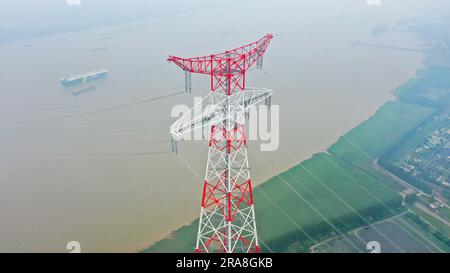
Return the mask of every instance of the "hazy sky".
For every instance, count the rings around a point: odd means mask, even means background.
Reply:
[[[106,25],[123,22],[146,17],[151,17],[173,15],[203,6],[212,2],[204,0],[181,1],[173,0],[60,0],[0,0],[0,42],[10,41],[35,36],[58,33],[94,26]]]
[[[283,5],[290,8],[307,9],[315,10],[319,6],[324,10],[335,9],[336,3],[348,10],[352,10],[365,6],[372,6],[376,9],[382,6],[393,6],[390,12],[403,13],[398,7],[410,8],[412,3],[408,0],[288,0],[268,1],[264,0],[252,1],[229,0],[225,1],[213,0],[0,0],[0,43],[31,37],[71,31],[89,27],[114,24],[147,17],[166,16],[173,16],[189,13],[199,9],[218,9],[223,8],[242,9],[246,6],[257,13],[258,9],[267,7],[276,10],[282,10]],[[413,2],[415,7],[422,7],[425,11],[429,5],[426,0]],[[277,20],[282,14],[274,14],[274,17],[267,20]],[[439,0],[433,0],[433,5],[444,1]]]

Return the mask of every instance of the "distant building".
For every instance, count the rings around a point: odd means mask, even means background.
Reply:
[[[399,193],[403,196],[406,196],[410,194],[415,194],[415,190],[411,188],[409,188]]]
[[[436,209],[444,206],[443,205],[441,202],[437,201],[438,202],[435,202],[431,204],[430,203],[430,207],[433,209]]]

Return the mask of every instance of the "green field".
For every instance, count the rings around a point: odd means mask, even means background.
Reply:
[[[450,209],[446,207],[443,207],[438,209],[439,213],[440,216],[446,220],[450,222]]]
[[[258,202],[257,214],[260,225],[261,238],[267,241],[271,241],[284,234],[301,229],[316,239],[316,235],[308,229],[325,222],[329,225],[333,233],[343,232],[355,226],[372,222],[377,216],[381,217],[389,213],[389,208],[394,210],[399,206],[400,199],[398,195],[385,185],[363,172],[329,155],[321,153],[310,159],[273,178],[255,190],[255,197]],[[380,215],[369,211],[372,207],[378,207]],[[280,206],[280,210],[273,209],[273,202]],[[356,215],[361,213],[361,217]],[[352,214],[355,218],[351,219]]]

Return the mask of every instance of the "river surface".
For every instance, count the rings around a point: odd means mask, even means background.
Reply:
[[[256,185],[317,153],[324,150],[346,132],[370,116],[386,101],[394,99],[390,91],[414,76],[422,66],[424,55],[421,51],[425,43],[412,33],[405,31],[404,19],[427,18],[438,11],[439,5],[427,4],[431,1],[383,1],[382,5],[369,5],[364,1],[242,1],[190,10],[175,16],[166,16],[30,39],[0,45],[0,251],[47,251],[64,252],[68,241],[80,241],[83,252],[137,251],[166,236],[175,229],[198,216],[208,145],[205,141],[180,142],[178,155],[170,152],[168,128],[175,119],[169,116],[173,106],[179,104],[193,105],[193,96],[203,96],[208,93],[208,76],[193,75],[193,95],[184,94],[184,74],[179,68],[165,61],[169,54],[190,57],[224,51],[258,39],[267,33],[276,34],[264,58],[264,71],[251,71],[247,76],[247,85],[274,89],[272,103],[280,106],[280,147],[274,152],[261,152],[258,141],[249,141],[251,174]],[[58,81],[64,74],[88,71],[99,68],[110,69],[109,78],[73,88],[63,88]],[[388,46],[384,47],[355,45],[356,40],[364,44]],[[77,95],[71,93],[95,86]]]

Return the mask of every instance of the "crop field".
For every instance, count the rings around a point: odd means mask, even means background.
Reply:
[[[414,213],[418,215],[426,221],[431,225],[436,228],[443,232],[446,236],[450,238],[450,226],[447,225],[441,221],[432,216],[417,208],[413,206],[410,206],[410,208]]]
[[[368,252],[367,247],[367,242],[375,241],[380,244],[380,251],[383,253],[419,253],[442,252],[448,252],[448,247],[410,220],[406,216],[402,215],[358,230],[347,234],[343,237],[332,239],[315,246],[314,252],[334,252],[341,253]],[[383,233],[383,236],[380,236],[379,232]]]
[[[405,230],[394,223],[387,221],[375,225],[372,227],[366,228],[362,230],[358,233],[359,237],[366,242],[375,241],[379,242],[381,247],[381,251],[385,253],[396,253],[400,252],[409,253],[416,253],[414,252],[424,253],[431,252],[426,246],[422,244],[417,240],[410,234]],[[380,231],[384,235],[382,236],[378,235]]]
[[[305,227],[331,220],[354,213],[367,208],[378,205],[387,207],[392,206],[389,202],[398,199],[398,194],[372,177],[361,171],[351,167],[345,163],[327,154],[318,154],[312,158],[268,181],[255,190],[255,199],[258,203],[257,216],[261,226],[260,231],[261,237],[270,240],[287,232],[295,230],[299,227]],[[281,209],[272,209],[275,202]]]
[[[439,208],[438,211],[440,216],[445,219],[445,220],[450,222],[450,209],[446,207],[441,207],[443,208]]]
[[[350,232],[341,237],[329,240],[325,242],[321,243],[314,247],[313,252],[318,253],[363,253],[368,252],[366,249],[366,243],[361,239],[354,233]]]

